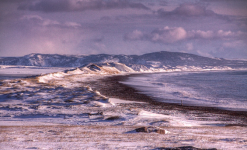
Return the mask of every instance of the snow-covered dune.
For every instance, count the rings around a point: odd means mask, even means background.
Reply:
[[[129,67],[126,66],[126,65],[119,63],[99,63],[97,64],[91,63],[83,67],[67,70],[59,72],[51,73],[39,76],[39,82],[44,83],[46,83],[50,81],[51,80],[62,80],[65,76],[76,75],[111,75],[125,73],[134,73],[135,71]]]
[[[199,71],[220,70],[233,70],[233,68],[225,66],[214,66],[216,67],[208,66],[204,67],[186,66],[179,66],[171,68],[165,66],[159,67],[148,67],[144,65],[134,65],[128,66],[124,64],[120,63],[115,63],[111,62],[113,63],[91,63],[82,67],[78,67],[74,69],[71,69],[59,72],[51,73],[39,76],[39,82],[40,82],[44,83],[54,79],[57,80],[62,80],[65,76],[76,75],[80,75],[78,74],[85,75],[113,75],[131,73],[148,73],[163,72],[184,71]],[[246,69],[244,68],[237,68],[240,69]]]

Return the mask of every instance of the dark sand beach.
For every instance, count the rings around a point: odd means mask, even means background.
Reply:
[[[11,94],[19,93],[17,90],[27,95],[18,105],[14,103],[6,104],[1,104],[2,120],[0,127],[0,148],[5,149],[71,149],[88,149],[92,148],[97,149],[171,149],[187,150],[189,148],[194,150],[205,149],[242,149],[246,147],[246,134],[247,118],[245,112],[238,112],[222,110],[216,108],[189,106],[157,102],[155,98],[149,96],[141,93],[136,89],[121,83],[132,76],[138,76],[144,74],[134,74],[130,75],[121,75],[100,77],[96,80],[97,76],[91,76],[92,80],[80,80],[86,76],[80,75],[74,75],[52,80],[54,82],[42,83],[37,82],[37,78],[28,78],[21,80],[14,80],[1,86],[12,84],[13,89],[4,92],[11,98]],[[132,101],[131,103],[125,101],[111,104],[111,98]],[[21,99],[21,95],[16,95],[17,100]],[[37,100],[35,104],[27,100]],[[109,101],[104,96],[110,97]],[[141,133],[138,129],[144,129]],[[137,103],[133,101],[142,102]],[[30,88],[31,85],[35,86]]]
[[[208,113],[219,114],[228,115],[233,117],[237,117],[238,119],[243,120],[240,122],[246,122],[241,126],[247,126],[247,112],[245,111],[235,111],[225,110],[218,108],[214,107],[192,106],[187,106],[182,104],[178,104],[166,103],[157,101],[154,97],[149,96],[142,93],[136,89],[132,87],[122,83],[121,82],[125,81],[130,77],[138,76],[142,76],[144,74],[132,74],[128,75],[119,75],[107,77],[98,80],[96,81],[86,83],[89,85],[94,89],[97,90],[102,94],[108,97],[117,98],[125,100],[143,102],[147,102],[149,106],[157,109],[176,110],[182,111],[185,113],[190,113],[191,111],[201,113]]]

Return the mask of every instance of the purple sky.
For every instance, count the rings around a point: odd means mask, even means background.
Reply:
[[[146,0],[0,0],[0,56],[22,56],[30,53],[87,54],[97,54],[101,53],[114,54],[142,54],[151,52],[162,51],[186,52],[211,57],[220,57],[232,59],[247,59],[247,0]]]

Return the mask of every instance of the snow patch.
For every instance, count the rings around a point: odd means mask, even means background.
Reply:
[[[52,73],[41,76],[38,77],[38,81],[41,83],[47,83],[51,80],[61,80],[66,74],[63,72],[58,72],[56,73]]]

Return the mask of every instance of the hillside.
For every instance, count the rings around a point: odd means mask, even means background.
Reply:
[[[28,66],[51,67],[82,67],[87,65],[91,63],[121,63],[137,71],[142,70],[146,70],[154,68],[171,69],[181,68],[188,67],[197,67],[205,69],[210,69],[216,67],[228,67],[236,69],[237,68],[247,68],[247,61],[237,60],[229,60],[216,58],[212,58],[204,57],[192,54],[175,52],[171,52],[161,51],[162,52],[157,52],[140,55],[111,55],[107,54],[89,55],[88,56],[82,55],[70,55],[48,54],[32,54],[26,55],[22,57],[0,57],[0,65],[15,65]]]

